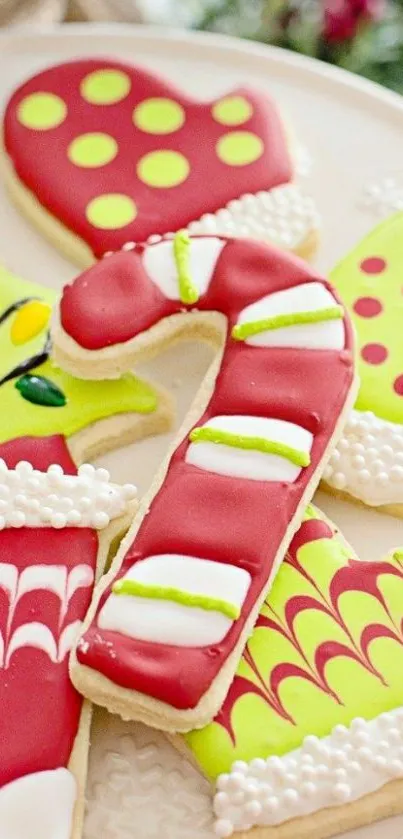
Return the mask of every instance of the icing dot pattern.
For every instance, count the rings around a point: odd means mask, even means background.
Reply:
[[[163,234],[187,227],[193,221],[226,209],[230,201],[268,191],[279,185],[287,185],[292,177],[291,166],[280,119],[275,108],[257,93],[239,90],[212,103],[204,104],[188,100],[172,87],[142,71],[116,62],[78,60],[41,72],[16,92],[7,109],[5,131],[6,147],[12,158],[22,157],[24,161],[20,171],[22,179],[44,206],[70,230],[88,243],[96,257],[120,249],[126,241],[146,241],[152,233]],[[99,223],[90,203],[105,195],[125,195],[133,201],[137,212],[128,213],[129,222]],[[49,146],[39,144],[35,129],[44,134],[52,127],[55,140],[50,154]],[[286,225],[287,219],[276,205],[271,212]],[[172,188],[176,188],[178,200],[172,203]]]
[[[358,371],[361,385],[356,405],[358,411],[370,411],[380,418],[403,425],[403,335],[401,325],[403,321],[403,302],[401,274],[403,265],[403,214],[398,214],[376,228],[333,271],[331,278],[343,301],[351,311],[357,335],[358,353]]]
[[[52,93],[38,92],[28,96],[20,102],[17,111],[17,116],[20,122],[27,128],[38,131],[46,131],[58,127],[65,119],[67,115],[67,107],[64,101],[58,96]]]
[[[103,194],[91,200],[87,207],[86,212],[88,220],[96,227],[103,230],[118,229],[125,227],[135,219],[137,212],[136,206],[134,202],[129,196],[120,194]]]

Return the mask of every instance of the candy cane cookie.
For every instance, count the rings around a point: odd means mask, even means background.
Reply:
[[[0,837],[6,839],[74,839],[81,836],[91,706],[76,693],[68,677],[68,654],[91,600],[94,584],[104,567],[111,541],[128,528],[135,506],[133,487],[120,488],[110,483],[107,471],[87,465],[77,466],[86,456],[169,427],[171,407],[164,393],[129,375],[113,382],[80,382],[54,366],[50,359],[49,318],[56,294],[47,288],[23,281],[1,268],[0,273],[0,708]]]
[[[201,338],[214,344],[218,352],[174,446],[152,487],[110,573],[97,590],[73,664],[72,675],[77,688],[118,713],[169,730],[187,730],[207,723],[219,709],[262,601],[306,505],[318,481],[322,463],[328,457],[355,392],[351,331],[348,319],[331,286],[304,263],[262,243],[213,237],[190,238],[181,232],[171,239],[107,257],[64,289],[53,332],[56,361],[82,376],[114,376],[176,340]]]
[[[360,388],[356,404],[324,474],[327,487],[331,492],[354,499],[364,504],[401,517],[403,513],[403,287],[402,279],[403,259],[403,213],[399,213],[379,225],[333,270],[331,278],[351,316],[357,333]]]
[[[145,241],[150,237],[188,228],[190,232],[253,237],[269,241],[307,257],[316,249],[319,221],[314,204],[295,183],[294,146],[272,99],[257,91],[241,87],[207,103],[190,99],[174,86],[140,68],[117,61],[87,59],[63,63],[39,73],[17,88],[5,108],[3,170],[10,194],[27,217],[57,246],[84,268],[108,251],[118,251],[125,243]]]
[[[290,839],[294,837],[322,839],[403,811],[403,686],[401,678],[403,663],[403,549],[397,550],[381,561],[362,562],[318,510],[309,508],[280,568],[271,591],[263,605],[228,694],[214,721],[203,729],[175,739],[181,750],[186,748],[196,765],[215,783],[214,811],[216,836],[256,839]]]

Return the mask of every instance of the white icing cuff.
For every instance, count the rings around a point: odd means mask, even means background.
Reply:
[[[354,410],[347,421],[343,434],[324,472],[323,479],[328,485],[336,490],[341,490],[371,506],[379,506],[396,503],[403,503],[403,427],[379,418],[371,412],[361,412]]]
[[[10,783],[0,789],[0,836],[5,839],[70,839],[71,835],[74,808],[77,792],[75,779],[71,772],[64,768],[40,772],[25,776]]]
[[[336,726],[330,735],[321,739],[315,736],[305,737],[302,747],[281,757],[273,756],[266,760],[258,758],[249,762],[235,761],[229,774],[222,774],[217,780],[217,792],[214,799],[215,834],[223,839],[238,830],[248,830],[254,826],[272,826],[331,807],[351,802],[379,789],[391,780],[403,777],[403,707],[378,716],[372,721],[356,718],[348,728],[343,725]]]
[[[77,475],[65,475],[60,465],[51,465],[46,472],[41,472],[33,468],[30,463],[23,461],[17,464],[14,470],[7,467],[4,461],[0,459],[0,530],[5,528],[36,527],[87,527],[101,529],[109,525],[110,521],[126,513],[128,503],[136,496],[136,488],[131,484],[120,486],[111,483],[109,473],[104,469],[97,469],[88,464],[80,466]]]
[[[298,247],[308,236],[311,231],[319,227],[319,215],[312,199],[304,195],[296,184],[287,184],[268,191],[261,191],[256,194],[247,194],[237,199],[230,201],[226,207],[219,210],[214,214],[205,214],[198,220],[191,222],[188,226],[188,230],[192,235],[207,234],[263,239],[281,247],[290,249]]]

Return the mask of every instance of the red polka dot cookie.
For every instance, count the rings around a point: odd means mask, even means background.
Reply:
[[[340,441],[325,471],[327,486],[333,491],[347,495],[366,504],[400,516],[403,512],[403,225],[403,213],[386,220],[369,234],[333,271],[332,280],[350,311],[358,338],[358,368],[361,384],[357,402]]]
[[[100,584],[85,625],[71,674],[78,689],[115,712],[167,730],[186,730],[206,724],[219,709],[262,602],[314,489],[356,393],[350,323],[332,287],[304,262],[260,242],[214,237],[191,237],[180,231],[175,237],[107,257],[65,287],[53,333],[55,359],[84,378],[113,377],[135,366],[139,360],[180,339],[202,338],[217,347],[217,355],[175,445],[153,485],[109,575]]]
[[[242,87],[206,104],[189,98],[171,85],[145,71],[119,62],[95,59],[73,61],[43,71],[18,88],[9,101],[4,115],[4,172],[11,193],[21,210],[59,247],[84,267],[105,254],[150,237],[188,228],[190,232],[235,235],[266,239],[308,257],[316,247],[318,220],[312,201],[304,196],[293,182],[293,164],[288,138],[275,104],[265,95]]]

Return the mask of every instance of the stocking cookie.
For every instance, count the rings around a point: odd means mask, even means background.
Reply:
[[[52,241],[83,267],[127,244],[187,227],[190,232],[256,237],[308,256],[316,249],[318,217],[312,201],[304,196],[293,182],[294,174],[289,140],[275,105],[266,95],[244,88],[236,89],[207,104],[193,100],[163,80],[143,70],[115,61],[95,59],[74,61],[44,70],[17,89],[8,103],[4,118],[5,174],[9,189],[20,208]]]
[[[370,506],[401,516],[403,512],[403,322],[402,270],[403,266],[403,214],[399,213],[376,227],[333,271],[332,280],[350,312],[356,330],[358,342],[358,370],[360,378],[360,390],[356,404],[337,447],[332,456],[324,474],[328,488],[333,492],[348,496]]]
[[[248,642],[234,680],[220,712],[209,726],[186,735],[185,742],[196,763],[215,783],[215,830],[217,837],[253,837],[259,839],[330,836],[403,811],[403,687],[401,677],[403,662],[403,550],[397,551],[383,561],[361,562],[319,511],[309,508],[263,605],[254,630]]]
[[[49,361],[49,316],[56,297],[54,291],[20,280],[2,268],[0,275],[0,704],[2,711],[0,777],[0,835],[6,839],[67,839],[81,835],[90,717],[90,705],[83,704],[68,678],[68,654],[91,599],[95,578],[103,569],[111,540],[126,528],[133,513],[132,489],[111,486],[106,471],[87,466],[76,467],[87,456],[169,427],[171,409],[167,396],[130,375],[112,382],[81,382],[57,368]]]
[[[261,243],[212,237],[192,238],[181,232],[174,238],[106,258],[65,288],[54,330],[54,349],[58,362],[84,376],[113,376],[133,367],[138,360],[180,339],[203,338],[220,349],[179,435],[179,443],[163,466],[119,554],[111,572],[98,589],[73,666],[73,678],[79,689],[114,711],[168,730],[185,730],[205,724],[220,707],[266,591],[319,478],[322,463],[329,453],[355,391],[350,324],[330,284],[303,263]]]
[[[61,465],[51,465],[46,472],[35,470],[29,462],[20,461],[13,471],[0,459],[0,699],[3,720],[1,742],[0,785],[0,833],[13,839],[68,839],[81,836],[90,717],[90,708],[76,692],[68,677],[68,654],[90,602],[95,579],[103,569],[111,541],[125,527],[134,495],[134,487],[111,486],[107,471],[83,464],[76,475],[74,465],[65,451],[64,459],[65,475]],[[39,446],[37,461],[42,459]]]

